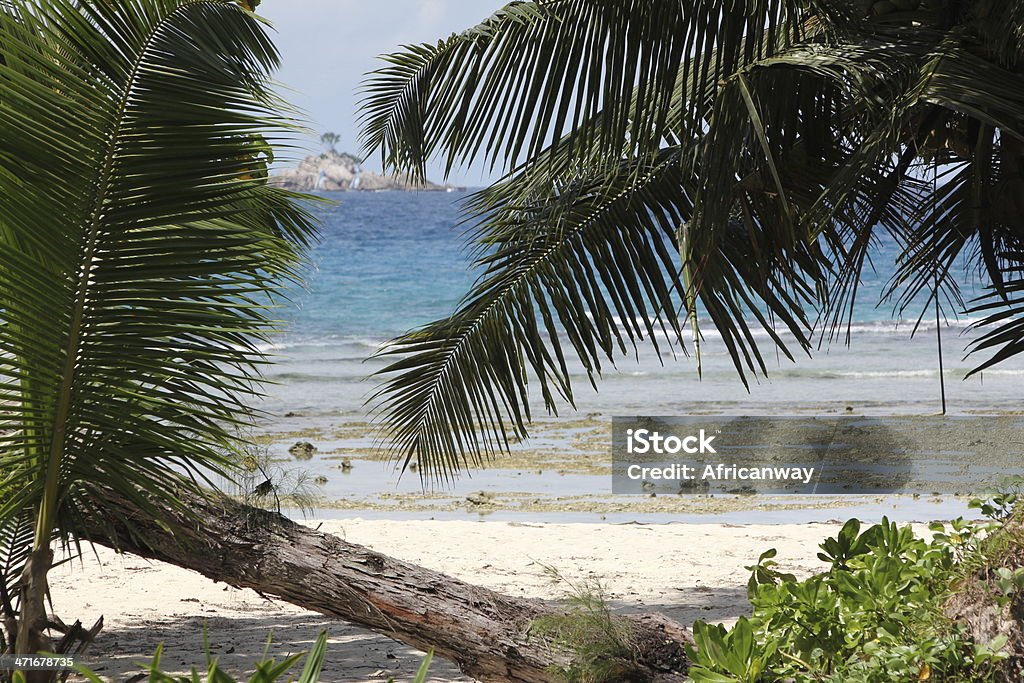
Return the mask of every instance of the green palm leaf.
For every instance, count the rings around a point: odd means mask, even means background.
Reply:
[[[287,109],[267,86],[278,57],[259,19],[236,4],[220,0],[12,1],[0,6],[0,216],[0,529],[21,548],[24,515],[30,511],[35,520],[34,549],[46,549],[55,530],[65,538],[76,533],[82,515],[103,515],[103,489],[114,489],[149,511],[173,500],[174,487],[186,472],[196,482],[225,469],[236,443],[230,425],[245,420],[264,358],[257,344],[276,327],[268,312],[273,293],[294,276],[312,229],[309,217],[289,193],[266,186],[267,145],[286,140],[296,128]],[[9,587],[19,580],[13,565],[2,578]]]
[[[943,297],[946,313],[964,310],[956,267],[966,259],[993,287],[993,298],[975,304],[995,331],[974,349],[998,349],[990,362],[1000,362],[1024,348],[1018,305],[1024,188],[1023,7],[991,0],[910,2],[898,13],[861,2],[744,0],[740,2],[553,0],[514,3],[466,33],[388,56],[365,84],[364,141],[392,167],[420,172],[433,157],[451,166],[476,158],[508,174],[497,185],[478,195],[470,206],[484,276],[455,315],[397,340],[377,402],[397,456],[442,476],[507,446],[507,436],[523,437],[530,418],[528,388],[535,381],[549,410],[560,396],[572,404],[569,365],[578,361],[593,381],[605,363],[662,324],[675,344],[688,317],[699,357],[698,315],[710,317],[743,381],[768,369],[756,339],[762,331],[786,357],[811,350],[815,333],[832,342],[849,325],[872,248],[883,231],[898,241],[902,252],[884,297],[900,315],[920,297]],[[606,321],[639,311],[650,314],[622,336]],[[647,183],[663,159],[672,159],[671,181]],[[594,197],[631,210],[586,211]],[[566,235],[580,236],[579,248],[562,248]],[[535,265],[536,247],[557,244]],[[665,245],[679,258],[661,258]]]
[[[472,158],[482,158],[494,168],[510,169],[552,147],[567,145],[567,152],[590,156],[595,148],[618,154],[624,145],[639,155],[656,152],[670,132],[677,81],[691,86],[683,97],[693,121],[707,114],[704,83],[715,83],[742,64],[764,56],[801,34],[797,1],[751,0],[723,3],[707,0],[624,2],[617,0],[550,0],[543,2],[512,2],[477,26],[433,44],[415,45],[383,58],[388,65],[371,74],[363,89],[365,96],[361,106],[365,146],[383,152],[385,165],[423,174],[426,161],[437,154],[451,167]],[[561,137],[569,129],[574,136]]]
[[[676,310],[679,304],[678,264],[669,245],[685,207],[686,196],[667,193],[682,182],[678,155],[669,154],[642,171],[625,164],[615,176],[607,168],[595,177],[585,175],[563,178],[542,191],[529,172],[479,193],[470,208],[479,219],[486,215],[475,236],[483,274],[458,311],[449,317],[397,340],[383,355],[402,357],[379,372],[386,379],[374,400],[389,405],[387,425],[395,455],[406,464],[416,459],[423,476],[445,478],[484,455],[508,448],[508,434],[524,437],[531,412],[527,374],[537,380],[545,407],[554,411],[558,400],[573,401],[568,362],[580,362],[593,381],[606,363],[645,338],[671,345],[682,342]]]

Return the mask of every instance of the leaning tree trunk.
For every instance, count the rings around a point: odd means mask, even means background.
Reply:
[[[555,670],[571,665],[573,656],[529,632],[535,619],[555,613],[557,609],[538,601],[506,596],[379,553],[295,523],[282,516],[249,507],[226,498],[182,493],[192,518],[177,510],[167,510],[175,534],[169,534],[124,498],[105,492],[108,503],[102,518],[90,521],[90,539],[119,550],[192,569],[216,581],[247,588],[323,614],[344,619],[420,649],[433,648],[438,655],[454,661],[464,673],[485,681],[546,682],[558,680]],[[628,674],[619,680],[662,682],[683,681],[687,667],[684,644],[690,640],[684,627],[659,615],[629,616],[634,635],[632,657],[621,665]]]
[[[47,573],[53,562],[53,551],[48,545],[33,550],[30,554],[21,577],[21,614],[19,620],[14,652],[19,655],[29,655],[41,652],[50,652],[54,649],[45,634],[48,623],[45,605],[45,601],[48,594]],[[30,670],[24,673],[27,683],[46,683],[51,677],[48,672]]]

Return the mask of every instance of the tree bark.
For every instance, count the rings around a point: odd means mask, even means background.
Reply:
[[[436,654],[455,662],[464,673],[484,681],[546,683],[558,680],[555,670],[572,665],[572,653],[558,649],[529,631],[534,620],[558,610],[539,601],[506,596],[388,556],[295,523],[282,516],[249,507],[229,499],[182,491],[181,495],[192,516],[180,510],[165,510],[173,535],[153,522],[153,518],[114,493],[104,492],[109,507],[88,522],[90,539],[118,550],[184,567],[233,586],[249,588],[307,609],[355,623],[422,650],[433,648]],[[684,644],[691,641],[685,627],[658,615],[628,616],[634,635],[631,660],[623,663],[630,680],[664,683],[684,681],[687,665]]]
[[[45,634],[48,626],[45,603],[48,592],[47,574],[53,562],[53,551],[49,546],[45,546],[32,551],[22,574],[21,582],[22,586],[20,603],[21,611],[13,650],[15,654],[26,655],[53,651],[52,644]],[[52,677],[49,672],[35,670],[23,671],[27,683],[47,683]]]

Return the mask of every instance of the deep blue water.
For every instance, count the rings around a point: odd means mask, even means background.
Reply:
[[[458,210],[463,193],[385,193],[333,194],[336,204],[317,208],[321,219],[322,239],[312,253],[315,269],[309,273],[309,290],[296,296],[296,307],[288,309],[289,340],[345,338],[386,339],[450,313],[474,281]],[[857,328],[886,322],[885,327],[891,327],[893,304],[879,302],[897,255],[897,244],[883,236],[873,252],[874,268],[867,268],[861,285],[853,320]],[[967,299],[980,293],[973,277],[966,273],[960,283]],[[906,315],[915,317],[927,302],[921,299]]]
[[[306,289],[293,292],[293,304],[282,311],[289,328],[274,344],[277,363],[267,373],[276,383],[264,408],[273,412],[302,411],[306,414],[358,416],[366,413],[362,402],[375,384],[363,381],[380,363],[367,360],[387,339],[450,313],[474,281],[459,221],[459,201],[466,195],[455,193],[388,193],[335,193],[335,205],[320,207],[322,240],[312,253]],[[704,380],[698,381],[693,359],[659,357],[652,351],[622,359],[617,370],[608,374],[598,395],[588,393],[580,373],[580,409],[588,412],[665,414],[700,411],[780,412],[840,408],[853,402],[867,412],[933,412],[937,407],[938,383],[934,318],[930,313],[917,337],[910,340],[911,321],[892,322],[892,305],[878,306],[878,297],[890,276],[897,245],[883,240],[872,255],[878,272],[866,272],[854,317],[851,349],[837,343],[793,364],[781,358],[773,366],[770,379],[744,390],[714,332],[704,325]],[[947,386],[952,412],[1018,409],[1023,364],[1015,361],[967,382],[960,381],[972,362],[963,360],[963,350],[971,335],[963,319],[944,330]],[[964,277],[964,294],[969,298],[979,293],[969,278]],[[917,316],[924,301],[908,315]]]
[[[387,339],[449,313],[474,281],[460,239],[461,231],[455,226],[459,218],[457,202],[462,195],[447,193],[351,193],[327,195],[338,203],[317,209],[321,218],[321,240],[311,255],[315,269],[308,276],[308,291],[297,295],[295,308],[288,311],[289,331],[284,337],[290,340]]]

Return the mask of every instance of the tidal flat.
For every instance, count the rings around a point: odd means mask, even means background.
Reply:
[[[275,472],[291,480],[303,479],[316,502],[314,514],[328,518],[356,514],[379,518],[442,519],[527,519],[541,521],[695,521],[748,523],[825,521],[857,515],[869,520],[884,515],[904,521],[925,521],[970,515],[968,501],[1005,475],[1021,472],[1020,416],[963,416],[949,418],[946,429],[936,429],[928,416],[899,417],[898,437],[888,439],[886,447],[848,447],[839,460],[828,463],[832,482],[867,481],[883,493],[847,495],[837,483],[813,494],[758,491],[756,487],[734,488],[732,492],[672,490],[616,495],[612,489],[611,420],[595,413],[587,416],[539,420],[526,442],[512,444],[511,451],[445,481],[423,477],[415,464],[405,469],[389,453],[375,424],[360,418],[292,415],[271,420],[254,436]],[[801,435],[781,427],[768,436],[752,428],[741,435],[744,446],[777,451]],[[878,417],[855,417],[845,431],[869,430]],[[299,442],[316,448],[311,458],[298,460],[288,452]],[[286,510],[292,507],[289,491],[282,487],[279,501]]]

